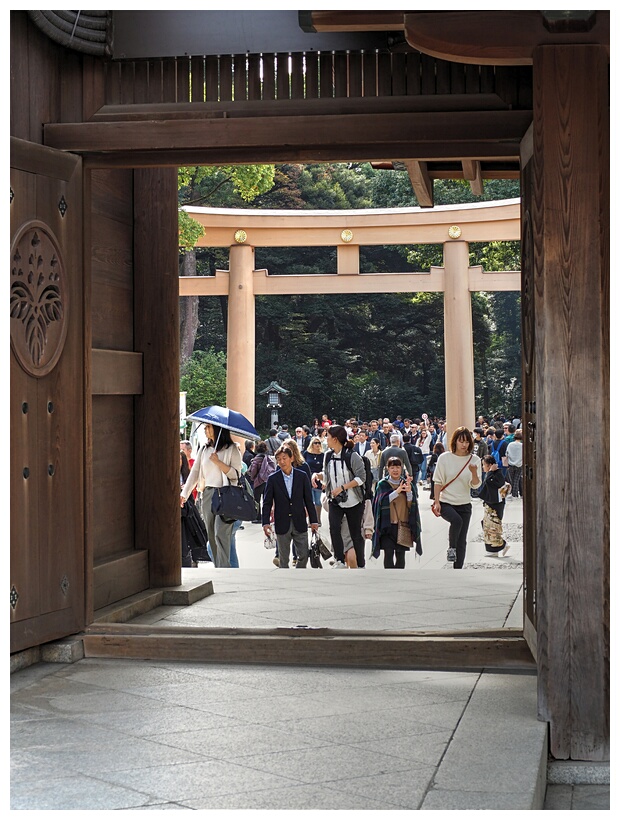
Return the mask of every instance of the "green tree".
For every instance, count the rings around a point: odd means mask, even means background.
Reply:
[[[192,356],[185,364],[181,373],[180,390],[187,392],[186,401],[188,414],[212,404],[225,405],[226,397],[226,358],[223,353],[210,349],[195,351]]]
[[[182,205],[203,205],[208,202],[211,206],[232,207],[242,207],[270,189],[274,183],[275,169],[273,165],[224,166],[223,167],[205,166],[181,167],[178,171],[179,197],[179,244],[180,254],[179,267],[181,276],[198,276],[195,244],[204,231],[201,225],[183,210]],[[192,355],[199,326],[199,297],[181,297],[180,302],[180,350],[181,368]]]

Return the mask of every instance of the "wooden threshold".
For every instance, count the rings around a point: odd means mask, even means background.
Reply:
[[[85,657],[191,661],[207,663],[225,663],[416,669],[479,669],[488,668],[524,671],[534,671],[536,666],[521,630],[493,630],[461,632],[372,632],[300,627],[265,629],[254,629],[158,627],[150,625],[95,624],[85,630],[83,640]]]

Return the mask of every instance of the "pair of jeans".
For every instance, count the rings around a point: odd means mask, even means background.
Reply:
[[[365,542],[362,533],[362,524],[364,504],[360,503],[350,507],[342,507],[330,501],[329,506],[329,522],[330,536],[335,559],[340,562],[344,563],[344,544],[341,532],[343,518],[346,516],[352,542],[355,550],[358,567],[365,567]]]
[[[430,454],[425,454],[422,462],[420,466],[420,480],[424,482],[426,480],[427,472],[428,462],[430,458]]]
[[[239,568],[239,563],[236,548],[236,543],[235,536],[236,530],[240,528],[243,522],[239,521],[233,525],[233,533],[230,545],[230,568]],[[207,551],[213,562],[213,556],[210,544],[211,543],[207,542]]]
[[[460,505],[452,505],[442,501],[441,504],[441,517],[450,524],[449,535],[449,546],[455,549],[457,558],[453,565],[453,569],[459,569],[463,567],[466,551],[468,529],[472,513],[472,507],[471,503]]]

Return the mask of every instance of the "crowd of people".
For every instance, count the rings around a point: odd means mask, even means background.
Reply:
[[[383,558],[384,569],[404,568],[407,553],[422,555],[419,492],[429,491],[433,513],[449,523],[447,558],[456,570],[464,566],[468,531],[472,510],[472,497],[480,497],[484,507],[483,530],[487,556],[505,555],[510,547],[503,537],[502,522],[506,501],[522,496],[522,435],[520,419],[478,417],[474,428],[458,427],[448,439],[444,418],[385,418],[362,422],[350,417],[342,426],[326,415],[309,425],[273,427],[263,441],[246,441],[243,452],[227,430],[206,424],[207,445],[200,447],[194,460],[188,440],[181,443],[182,566],[196,566],[200,560],[212,560],[216,567],[239,567],[234,535],[243,522],[224,520],[212,511],[213,492],[227,483],[236,484],[244,473],[252,488],[257,511],[252,523],[262,525],[265,537],[274,543],[274,564],[282,568],[307,568],[312,547],[308,530],[314,539],[326,515],[334,569],[365,567],[365,541],[372,541],[371,559]]]

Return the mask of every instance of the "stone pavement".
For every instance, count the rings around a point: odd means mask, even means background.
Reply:
[[[335,810],[542,809],[547,777],[547,726],[536,720],[536,675],[490,671],[428,671],[219,664],[86,658],[74,664],[37,663],[11,675],[11,809],[208,809]],[[241,570],[220,570],[207,563],[183,572],[183,580],[212,579],[214,594],[188,607],[160,607],[131,622],[183,626],[321,626],[375,630],[520,627],[522,622],[521,543],[515,538],[505,559],[486,559],[475,523],[482,513],[476,501],[466,570],[455,572],[445,562],[447,525],[423,509],[424,557],[401,572],[387,572],[375,564],[364,570],[277,570],[262,543],[262,528],[247,523],[237,536]],[[549,790],[548,809],[605,808],[609,801],[609,785],[576,784],[561,776]],[[519,535],[520,502],[513,502],[506,511],[506,523]]]

